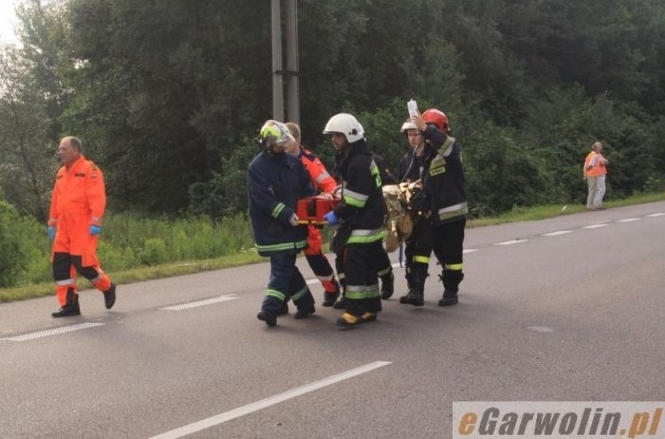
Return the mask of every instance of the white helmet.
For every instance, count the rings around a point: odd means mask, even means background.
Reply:
[[[364,130],[362,126],[353,115],[346,113],[339,113],[331,118],[327,123],[324,129],[323,134],[329,134],[338,133],[343,134],[346,138],[348,143],[353,143],[363,138],[364,138]]]
[[[276,144],[281,146],[294,139],[293,138],[285,124],[274,120],[267,120],[260,131],[259,138],[264,146],[269,147]]]
[[[418,130],[418,127],[409,119],[403,123],[403,124],[400,131],[401,133],[405,133],[408,130],[413,130],[411,129]]]

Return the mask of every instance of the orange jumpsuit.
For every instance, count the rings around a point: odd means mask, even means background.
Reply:
[[[68,289],[77,295],[76,271],[92,282],[94,287],[103,292],[111,289],[111,280],[100,267],[96,252],[99,237],[90,233],[90,225],[101,226],[106,204],[105,186],[102,172],[95,164],[81,156],[68,168],[64,165],[58,170],[51,203],[48,225],[56,227],[52,258],[54,279],[56,284],[57,297],[61,306],[66,306]]]
[[[333,270],[325,255],[322,252],[322,239],[320,230],[313,225],[309,225],[308,246],[304,252],[309,264],[317,278],[322,284],[326,293],[337,293],[339,289],[339,285],[335,279]],[[300,157],[311,178],[314,188],[323,192],[332,193],[338,184],[327,171],[321,160],[310,151],[303,148],[300,153]]]

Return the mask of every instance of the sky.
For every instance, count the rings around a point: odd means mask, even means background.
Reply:
[[[16,43],[17,40],[14,34],[14,26],[16,21],[16,17],[14,11],[16,0],[0,0],[0,42],[5,43]]]

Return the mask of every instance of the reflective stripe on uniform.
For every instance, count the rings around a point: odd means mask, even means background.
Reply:
[[[282,301],[286,300],[286,295],[276,290],[270,289],[269,288],[266,292],[266,296],[274,297]]]
[[[442,208],[438,210],[439,219],[443,220],[468,213],[468,206],[467,202],[463,202],[458,204]]]
[[[278,203],[271,214],[274,218],[277,218],[281,212],[286,206],[282,203]]]
[[[356,229],[352,231],[348,240],[346,244],[357,243],[370,243],[382,240],[385,234],[385,228],[380,228],[378,229],[369,230],[365,229]]]
[[[326,179],[331,177],[327,172],[323,172],[315,180],[318,185],[322,184]]]
[[[76,279],[71,278],[69,279],[55,281],[56,285],[61,286],[72,285],[76,283]]]
[[[380,296],[380,293],[378,284],[368,286],[365,285],[361,286],[353,286],[349,285],[346,290],[345,297],[349,299],[353,299],[357,300],[362,299],[369,299]]]
[[[369,197],[368,195],[361,194],[344,188],[342,193],[344,201],[346,204],[360,208],[364,207]]]
[[[307,286],[306,286],[303,288],[291,297],[294,302],[296,301],[305,295],[309,290]]]
[[[421,263],[425,264],[429,264],[430,258],[429,256],[414,256],[413,258],[413,262]]]
[[[458,263],[460,264],[446,264],[444,265],[444,269],[454,271],[462,271],[463,269],[463,263]]]
[[[276,244],[268,245],[262,245],[256,244],[256,247],[259,252],[273,252],[292,249],[301,249],[307,247],[307,240],[296,242],[292,242]]]

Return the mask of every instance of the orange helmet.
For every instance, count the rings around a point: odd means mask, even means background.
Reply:
[[[426,124],[434,124],[440,130],[447,133],[450,129],[448,123],[448,119],[446,115],[442,111],[432,108],[425,111],[422,115],[423,119]]]

